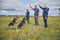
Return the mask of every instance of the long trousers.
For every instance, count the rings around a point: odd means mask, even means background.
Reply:
[[[29,19],[30,18],[26,19],[28,24],[29,24]]]
[[[36,26],[37,25],[39,24],[38,21],[38,16],[34,16]]]
[[[47,18],[43,17],[44,25],[44,27],[48,27],[47,20]]]

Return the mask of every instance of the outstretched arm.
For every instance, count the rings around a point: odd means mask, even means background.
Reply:
[[[30,8],[34,10],[34,9],[31,5],[30,3],[29,7],[30,5]]]
[[[45,9],[38,4],[40,8],[44,10]]]

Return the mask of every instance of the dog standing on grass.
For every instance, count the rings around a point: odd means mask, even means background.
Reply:
[[[26,22],[25,23],[26,19],[25,16],[19,24],[18,23],[18,28],[22,28],[23,24],[24,26]]]
[[[16,16],[8,25],[9,26],[13,26],[17,21],[19,17]]]

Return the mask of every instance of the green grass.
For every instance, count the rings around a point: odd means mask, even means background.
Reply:
[[[23,27],[22,29],[18,29],[17,26],[19,24],[23,17],[19,17],[18,22],[12,27],[13,26],[8,27],[8,23],[15,17],[3,17],[5,16],[1,17],[0,15],[0,40],[60,40],[60,17],[48,17],[48,28],[44,28],[43,23],[43,18],[41,17],[39,17],[39,25],[37,27],[34,23],[34,18],[32,17],[30,17],[30,24],[28,24],[26,23]]]

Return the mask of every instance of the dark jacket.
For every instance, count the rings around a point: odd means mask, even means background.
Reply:
[[[34,16],[38,16],[39,10],[40,9],[36,8],[32,10],[34,10]]]
[[[48,14],[49,8],[44,8],[40,6],[39,6],[43,11],[43,17],[48,17]]]
[[[28,19],[30,16],[30,12],[28,12],[30,11],[26,12],[26,18]]]

